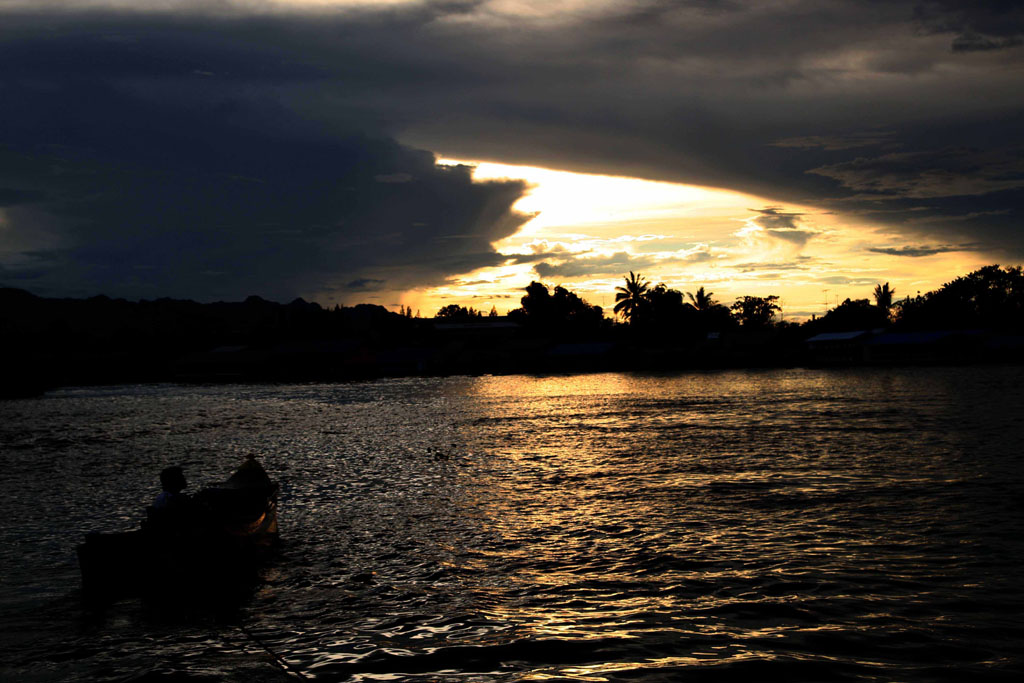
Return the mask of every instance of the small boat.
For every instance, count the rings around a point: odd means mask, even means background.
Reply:
[[[130,595],[171,596],[219,593],[252,583],[259,565],[275,545],[278,538],[277,511],[278,484],[271,480],[259,462],[250,455],[246,462],[226,481],[204,488],[184,503],[167,509],[147,508],[147,517],[138,530],[120,533],[91,533],[77,549],[84,591],[88,598],[113,598]]]

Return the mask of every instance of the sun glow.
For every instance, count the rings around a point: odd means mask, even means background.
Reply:
[[[635,227],[644,224],[656,225],[686,217],[696,217],[722,207],[723,203],[734,205],[759,201],[753,197],[706,188],[622,177],[576,173],[525,166],[517,166],[487,162],[470,164],[475,166],[474,178],[478,180],[499,179],[522,179],[533,185],[527,195],[518,202],[516,209],[528,214],[538,214],[517,237],[521,237],[553,229],[586,228],[599,230],[610,227],[620,230],[624,223]],[[467,163],[442,160],[441,163]]]
[[[780,295],[786,319],[799,320],[821,313],[846,298],[869,298],[876,283],[890,282],[899,297],[930,289],[989,262],[982,253],[955,250],[915,259],[871,250],[902,239],[874,226],[813,207],[779,203],[771,199],[720,189],[497,163],[444,159],[438,163],[472,165],[475,180],[518,179],[528,182],[530,188],[514,208],[532,217],[517,233],[492,245],[507,258],[504,264],[455,277],[440,287],[404,292],[394,306],[406,305],[428,317],[444,305],[455,303],[487,312],[493,307],[501,314],[518,307],[523,288],[532,280],[564,285],[610,313],[615,288],[629,271],[641,272],[648,280],[688,292],[704,286],[726,305],[741,295]]]

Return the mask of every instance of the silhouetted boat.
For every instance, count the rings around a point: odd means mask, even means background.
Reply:
[[[271,480],[255,458],[250,457],[227,481],[203,489],[183,505],[170,510],[147,509],[147,517],[138,530],[120,533],[91,533],[77,549],[84,590],[88,598],[107,598],[145,594],[155,597],[217,593],[250,584],[261,561],[277,541],[277,483]]]

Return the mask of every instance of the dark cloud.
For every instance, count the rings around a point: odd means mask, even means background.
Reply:
[[[768,236],[797,246],[802,247],[812,238],[820,233],[816,230],[800,227],[803,214],[795,212],[786,212],[778,207],[767,207],[763,209],[751,209],[761,215],[754,219],[754,223],[761,227]]]
[[[541,252],[525,254],[517,254],[506,256],[505,263],[510,265],[530,263],[535,263],[548,260],[554,258],[554,259],[565,258],[565,253],[556,251],[552,252]]]
[[[823,284],[836,285],[861,286],[869,286],[877,283],[877,278],[860,278],[844,276],[827,276],[818,278],[817,281]]]
[[[690,252],[684,255],[681,260],[690,263],[700,263],[712,260],[714,257],[709,248],[704,247]]]
[[[635,256],[622,251],[608,256],[604,256],[584,258],[576,258],[559,263],[542,262],[535,265],[534,270],[541,278],[569,278],[587,276],[610,275],[619,275],[626,271],[638,271],[651,266],[659,262],[655,257],[647,255]]]
[[[767,207],[763,209],[750,209],[760,215],[753,221],[763,228],[769,230],[795,230],[804,213],[794,212],[786,212],[778,207]]]
[[[955,52],[963,52],[997,50],[1021,46],[1024,42],[1024,37],[1017,35],[1002,37],[996,37],[970,32],[964,32],[957,36],[952,43],[952,47]]]
[[[869,252],[898,256],[903,256],[915,258],[929,256],[941,253],[968,251],[974,250],[970,245],[939,245],[935,246],[921,245],[916,246],[912,245],[905,245],[896,247],[873,247],[868,249]]]
[[[890,197],[921,199],[977,195],[1024,188],[1024,147],[1006,150],[982,151],[966,148],[952,148],[928,152],[894,153],[872,158],[862,157],[813,169],[809,172],[835,179],[845,187],[863,193],[874,193]]]
[[[618,252],[608,256],[594,256],[589,252],[570,253],[564,250],[554,250],[528,255],[517,256],[516,263],[527,263],[533,261],[533,255],[543,259],[534,266],[534,270],[541,278],[568,278],[590,276],[620,275],[627,271],[638,271],[658,265],[664,265],[674,263],[700,263],[712,260],[714,256],[708,246],[701,245],[693,249],[677,253],[671,256],[644,254],[632,254],[625,252]]]
[[[171,71],[187,74],[204,60],[168,45],[165,59],[133,42],[84,41],[91,51],[81,66],[69,54],[78,41],[14,48],[24,71],[0,67],[8,105],[0,112],[0,196],[5,206],[31,204],[32,211],[6,211],[4,242],[30,242],[41,223],[49,226],[54,244],[43,254],[4,248],[4,279],[22,279],[31,272],[34,289],[42,293],[241,298],[252,292],[287,300],[296,296],[344,297],[348,292],[438,284],[450,275],[501,262],[491,243],[513,233],[526,218],[510,210],[526,186],[516,181],[473,183],[468,166],[437,166],[431,153],[415,150],[361,127],[349,131],[329,130],[273,100],[232,91],[199,94],[160,79]],[[149,79],[140,87],[112,81],[110,73]],[[308,70],[288,67],[274,79]]]
[[[40,191],[12,189],[0,187],[0,207],[6,207],[29,203],[38,202],[44,199],[45,194]]]
[[[381,174],[374,176],[374,181],[381,183],[398,184],[411,182],[415,179],[410,174],[402,172],[401,173]]]
[[[813,257],[803,256],[799,256],[790,262],[748,262],[735,265],[734,267],[742,272],[755,272],[761,270],[786,271],[805,271],[813,260]]]
[[[857,132],[827,136],[817,135],[789,138],[771,143],[772,146],[787,148],[808,149],[822,149],[826,151],[840,151],[864,147],[892,144],[894,133],[890,131],[887,132]]]
[[[580,252],[572,252],[565,246],[561,244],[549,244],[545,242],[532,245],[533,252],[523,254],[514,254],[505,256],[506,264],[517,264],[534,263],[552,259],[557,260],[571,258],[576,258],[591,253],[587,250]]]
[[[955,34],[952,44],[953,52],[985,51],[1012,48],[1024,44],[1024,8],[1018,0],[924,0],[915,7],[915,16],[925,30],[944,34],[948,33]]]
[[[816,231],[804,229],[771,229],[764,231],[769,235],[774,238],[802,247],[813,237],[818,234]]]
[[[480,158],[727,187],[784,202],[817,204],[905,234],[908,242],[977,243],[984,250],[1024,257],[1024,189],[1016,142],[1024,138],[1024,91],[1019,87],[1021,19],[1019,3],[934,1],[765,3],[656,0],[560,13],[558,3],[538,7],[539,17],[506,17],[494,2],[426,2],[353,9],[299,9],[263,3],[163,2],[153,11],[125,2],[39,2],[5,3],[0,11],[0,196],[6,228],[0,250],[5,280],[31,272],[47,292],[234,297],[257,291],[280,297],[346,291],[345,283],[364,278],[386,281],[386,288],[429,284],[503,259],[490,246],[524,220],[509,211],[522,185],[472,183],[466,170],[437,169],[426,149],[453,157]],[[773,227],[794,245],[811,237],[800,227]],[[47,258],[27,259],[28,250],[47,251]]]
[[[369,278],[361,278],[347,283],[344,288],[353,291],[378,291],[382,289],[386,283],[384,280],[380,280]]]

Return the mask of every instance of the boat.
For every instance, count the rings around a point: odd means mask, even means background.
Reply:
[[[166,509],[146,508],[146,518],[136,530],[117,533],[90,533],[77,549],[84,593],[88,599],[104,599],[135,595],[159,597],[222,594],[227,590],[251,584],[261,563],[272,551],[278,540],[277,505],[278,484],[272,481],[255,457],[251,455],[226,481],[204,488],[182,504]]]

